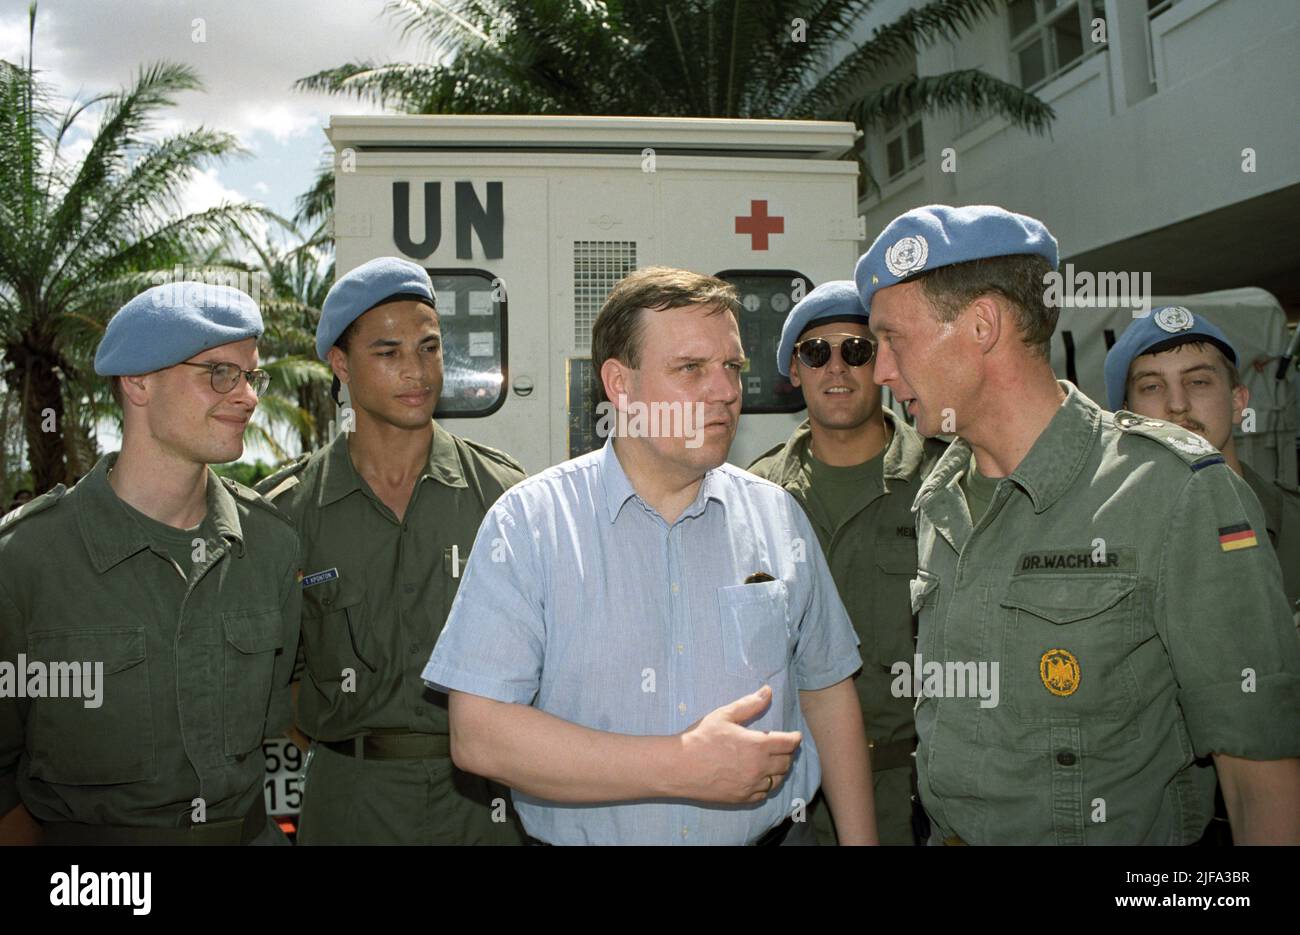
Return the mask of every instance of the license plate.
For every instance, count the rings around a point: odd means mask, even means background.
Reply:
[[[304,767],[307,756],[286,737],[263,741],[262,747],[266,762],[266,771],[264,787],[266,810],[271,817],[296,816],[300,812]]]

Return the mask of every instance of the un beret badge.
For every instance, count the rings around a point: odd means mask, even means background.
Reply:
[[[921,235],[902,237],[886,251],[884,261],[889,272],[896,277],[901,278],[914,271],[923,268],[928,258],[928,245],[926,239]]]
[[[1040,678],[1047,690],[1054,695],[1063,697],[1071,695],[1077,690],[1082,676],[1077,658],[1067,650],[1058,648],[1049,650],[1042,655],[1040,662]]]
[[[1162,309],[1155,314],[1155,324],[1166,332],[1171,333],[1188,330],[1193,327],[1194,321],[1192,313],[1185,307],[1170,306]]]

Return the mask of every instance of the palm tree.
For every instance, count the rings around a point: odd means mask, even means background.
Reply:
[[[1025,130],[1044,133],[1054,115],[1050,107],[1019,88],[973,68],[883,84],[880,77],[931,42],[955,39],[980,19],[1003,8],[1002,0],[938,0],[912,10],[860,41],[851,36],[875,0],[606,0],[390,0],[384,12],[398,23],[404,36],[420,36],[431,52],[431,61],[412,63],[354,62],[299,79],[298,89],[349,95],[405,113],[650,115],[852,120],[864,129],[938,109],[959,108],[1000,115]],[[331,205],[331,179],[323,176],[300,203],[304,216],[323,217]]]
[[[60,114],[51,106],[51,93],[33,66],[36,3],[29,8],[29,49],[26,63],[0,62],[0,378],[19,394],[29,467],[38,492],[83,473],[93,452],[93,421],[106,405],[107,386],[91,374],[93,353],[108,317],[142,285],[152,285],[148,271],[168,269],[208,254],[235,233],[235,225],[262,212],[250,204],[229,204],[185,214],[178,201],[192,170],[241,151],[234,136],[200,128],[157,139],[149,137],[156,113],[173,105],[177,94],[202,88],[197,75],[186,66],[164,63],[144,66],[130,86],[73,103]],[[89,135],[89,147],[79,160],[69,158],[65,144],[92,114],[98,115]]]
[[[257,271],[266,287],[258,296],[265,327],[258,349],[266,360],[262,365],[271,375],[271,383],[246,431],[246,441],[259,440],[282,462],[289,454],[276,438],[275,428],[285,424],[297,433],[300,450],[307,453],[329,441],[328,425],[335,412],[329,393],[332,372],[316,358],[315,333],[321,307],[334,277],[334,265],[326,248],[328,241],[327,225],[321,224],[306,236],[284,221],[297,243],[286,249],[265,242],[240,229],[245,242],[256,252],[261,265]]]

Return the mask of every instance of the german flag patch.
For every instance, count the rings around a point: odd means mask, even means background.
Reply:
[[[1219,542],[1222,550],[1226,552],[1256,547],[1258,543],[1256,535],[1249,523],[1242,522],[1237,524],[1218,528]]]

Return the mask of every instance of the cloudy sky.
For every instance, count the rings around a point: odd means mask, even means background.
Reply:
[[[206,92],[184,94],[159,128],[162,133],[200,124],[235,134],[249,152],[195,176],[185,199],[187,208],[198,209],[224,200],[255,200],[287,216],[293,213],[295,199],[310,185],[327,143],[322,131],[331,114],[374,112],[355,100],[294,92],[291,84],[300,77],[354,60],[398,61],[422,58],[419,42],[401,40],[396,26],[382,15],[385,0],[39,0],[34,57],[37,68],[64,98],[81,97],[124,86],[143,64],[164,60],[192,65],[204,82]],[[0,58],[17,63],[27,57],[27,0],[0,0]]]
[[[382,17],[385,0],[39,0],[34,53],[36,68],[64,101],[118,88],[130,82],[142,64],[163,60],[191,65],[203,80],[205,92],[183,94],[157,127],[160,136],[198,125],[234,133],[249,153],[195,174],[183,199],[184,208],[198,210],[225,201],[255,201],[287,217],[293,214],[297,197],[311,185],[328,143],[322,131],[331,114],[376,112],[354,100],[293,91],[295,79],[354,60],[405,61],[423,58],[419,41],[402,42],[393,22]],[[28,0],[0,0],[0,58],[17,64],[28,55]],[[94,116],[84,122],[87,134],[70,137],[69,153],[85,152]],[[101,430],[100,444],[110,451],[119,445],[115,429]],[[242,460],[270,457],[259,445],[249,445]]]

